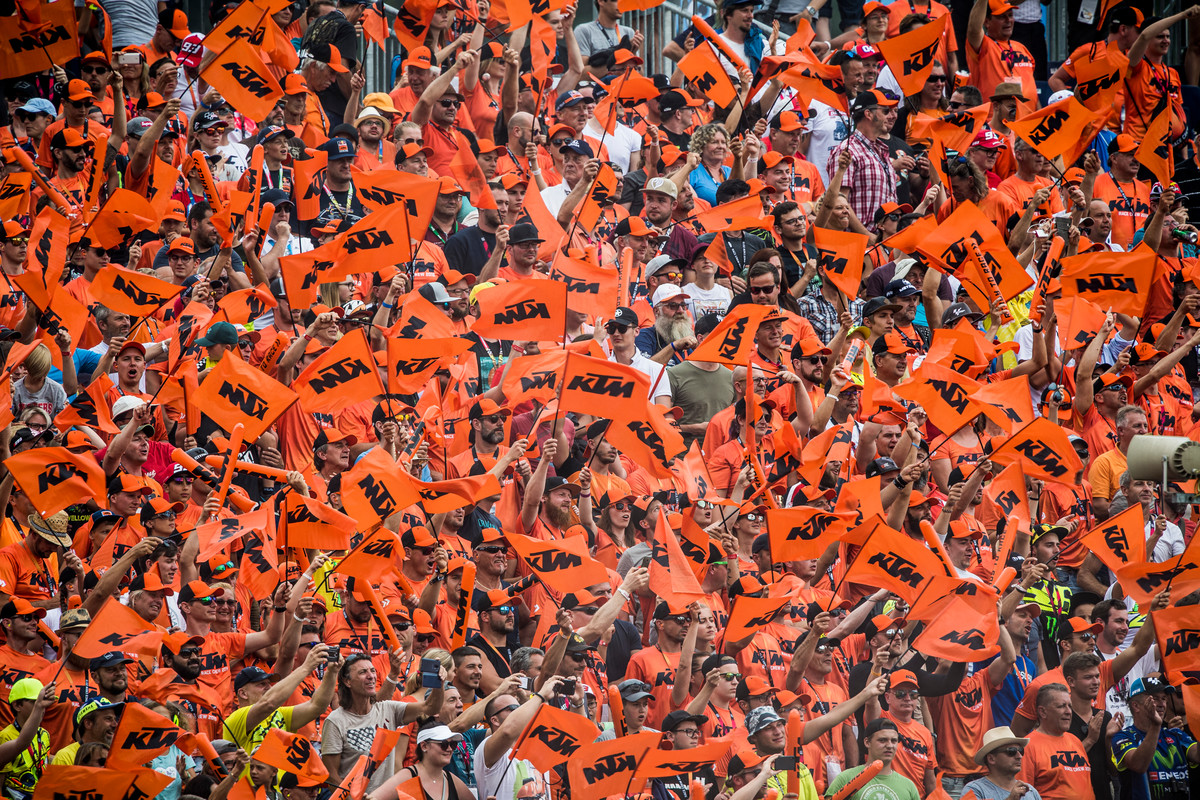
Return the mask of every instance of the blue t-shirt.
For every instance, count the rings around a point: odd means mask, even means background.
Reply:
[[[689,174],[689,182],[697,197],[712,205],[717,205],[716,194],[718,184],[703,165],[699,165]],[[722,165],[721,170],[724,179],[728,179],[730,172],[730,168]]]
[[[1130,800],[1187,800],[1191,797],[1189,769],[1195,768],[1188,764],[1186,753],[1195,740],[1182,730],[1171,728],[1160,729],[1157,747],[1149,767],[1145,773],[1137,773],[1122,767],[1123,759],[1138,748],[1147,734],[1131,725],[1116,734],[1111,739],[1112,757],[1118,768],[1121,786],[1121,796]]]
[[[1025,695],[1025,691],[1029,684],[1037,675],[1036,663],[1027,656],[1019,655],[1014,665],[1007,674],[1001,688],[993,694],[991,704],[994,726],[1008,726],[1011,722],[1015,710]],[[994,658],[975,665],[974,670],[978,671],[985,668]]]

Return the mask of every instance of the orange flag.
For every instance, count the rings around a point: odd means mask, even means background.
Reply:
[[[195,399],[195,405],[227,432],[240,423],[244,425],[244,437],[247,442],[256,441],[297,399],[296,393],[248,364],[232,352],[228,352],[210,372],[200,386]]]
[[[848,298],[857,297],[862,276],[867,240],[867,235],[847,231],[843,232],[817,227],[814,231],[814,244],[818,252],[818,263],[825,276]]]
[[[269,765],[298,776],[300,786],[316,786],[329,778],[329,773],[311,742],[306,736],[286,732],[279,728],[270,728],[258,749],[252,754],[255,760]]]
[[[285,513],[279,521],[279,539],[281,546],[330,550],[345,550],[351,548],[350,540],[357,527],[356,521],[319,500],[292,492],[287,495],[285,501]]]
[[[539,259],[549,262],[553,260],[554,255],[567,237],[567,233],[559,223],[556,216],[549,211],[541,197],[540,193],[536,191],[526,192],[523,207],[523,212],[537,229],[541,238],[545,240],[539,247],[538,252]]]
[[[500,494],[501,488],[497,478],[489,473],[436,482],[425,482],[412,478],[412,483],[419,493],[422,507],[428,515],[448,512],[477,503],[487,497]]]
[[[450,170],[464,190],[468,192],[470,197],[476,204],[476,208],[497,210],[495,200],[486,178],[473,153],[468,147],[457,150],[450,163]]]
[[[1034,149],[1051,161],[1079,143],[1085,131],[1097,115],[1072,96],[1008,123],[1010,128]]]
[[[544,99],[544,94],[550,85],[550,69],[557,51],[557,35],[554,29],[540,13],[532,17],[529,35],[529,45],[531,70],[539,96],[538,107]],[[540,197],[537,192],[531,193]],[[543,237],[547,234],[543,231]]]
[[[938,613],[929,617],[926,626],[913,642],[913,648],[919,652],[957,662],[978,662],[995,655],[1000,651],[998,617],[994,614],[981,614],[978,609],[962,597],[952,596],[938,606]]]
[[[182,737],[188,734],[168,719],[136,703],[131,703],[122,712],[120,722],[112,740],[109,755],[105,763],[108,769],[131,770],[146,764],[166,751]]]
[[[542,703],[539,707],[521,735],[520,739],[513,751],[513,758],[529,760],[540,772],[548,772],[572,758],[580,748],[594,741],[599,734],[597,727],[585,717]]]
[[[725,642],[736,642],[752,636],[772,621],[778,611],[792,602],[791,594],[777,597],[754,597],[747,595],[740,595],[735,598],[723,633]]]
[[[352,169],[353,181],[357,197],[367,211],[374,211],[400,203],[405,203],[411,197],[426,197],[431,193],[436,196],[441,186],[438,180],[392,170],[378,170],[367,172]],[[410,207],[410,229],[415,231],[415,220],[420,210]]]
[[[818,100],[845,113],[850,111],[840,67],[819,63],[800,63],[780,74],[777,78],[780,82],[795,89],[801,96],[809,100]]]
[[[740,218],[753,217],[762,217],[762,203],[759,197],[751,195],[744,198],[728,202],[694,214],[693,218],[696,224],[707,231],[724,231],[729,230],[734,221]]]
[[[919,95],[932,72],[937,51],[949,23],[949,15],[944,14],[929,23],[915,28],[906,33],[885,39],[877,45],[905,96]]]
[[[224,550],[248,534],[255,531],[265,532],[274,521],[273,511],[269,506],[265,505],[254,511],[223,518],[197,526],[196,531],[200,546],[197,560],[203,562]]]
[[[103,395],[112,387],[112,382],[106,374],[95,379],[66,406],[54,419],[55,428],[66,430],[72,427],[89,427],[101,434],[114,436],[120,432],[111,419],[109,406]]]
[[[361,525],[368,526],[385,520],[392,515],[420,501],[420,494],[406,473],[400,470],[383,448],[374,447],[342,475],[342,500],[345,511]]]
[[[766,518],[772,561],[782,562],[820,558],[831,543],[835,543],[845,534],[853,517],[830,513],[811,507],[800,506],[792,508],[766,510]]]
[[[981,387],[978,383],[950,369],[931,362],[927,358],[909,378],[891,390],[895,396],[912,401],[926,409],[932,419],[938,419],[938,428],[948,434],[965,426],[982,411],[971,395]]]
[[[131,239],[135,234],[151,229],[157,229],[156,213],[146,198],[129,190],[117,189],[95,216],[85,232],[86,236],[94,246],[114,248]]]
[[[726,277],[731,276],[734,270],[732,263],[729,258],[726,250],[725,241],[723,236],[716,236],[704,250],[704,257],[717,265],[718,274]]]
[[[304,369],[293,383],[302,406],[310,413],[325,412],[335,414],[364,399],[384,394],[384,390],[365,329],[359,328],[346,334]]]
[[[11,219],[24,214],[30,207],[29,203],[33,180],[32,174],[27,172],[18,172],[7,175],[0,183],[0,218]]]
[[[669,479],[673,476],[667,465],[684,451],[682,435],[664,416],[666,408],[647,402],[642,418],[612,422],[605,435],[619,450],[660,478]]]
[[[50,69],[55,65],[67,63],[80,56],[77,21],[72,4],[39,3],[35,6],[40,12],[41,22],[30,27],[19,16],[7,15],[0,18],[0,40],[5,43],[0,49],[0,75],[14,77]]]
[[[436,370],[471,348],[469,340],[458,338],[399,339],[391,338],[387,341],[385,389],[385,394],[407,394],[416,392],[424,386]],[[379,354],[375,353],[377,362]]]
[[[591,184],[584,198],[577,208],[575,213],[578,224],[585,230],[593,230],[603,214],[605,202],[613,202],[618,199],[615,195],[617,186],[617,179],[611,167],[602,163],[595,179]]]
[[[383,578],[393,571],[395,560],[404,553],[398,535],[384,527],[380,527],[369,534],[344,558],[338,563],[334,571],[338,573],[377,585]]]
[[[394,32],[407,51],[423,46],[436,9],[440,6],[439,0],[413,0],[399,5],[393,25]]]
[[[1122,79],[1122,66],[1114,59],[1110,58],[1108,47],[1093,47],[1081,53],[1081,58],[1071,60],[1077,81],[1074,90],[1074,97],[1091,111],[1102,111],[1111,106],[1120,90]]]
[[[259,55],[259,49],[240,38],[223,50],[201,73],[201,78],[218,91],[231,106],[249,119],[264,119],[273,110],[276,103],[283,95],[282,89]]]
[[[1101,523],[1081,536],[1080,543],[1086,551],[1093,554],[1114,573],[1128,565],[1146,561],[1146,529],[1141,506],[1135,505]]]
[[[1152,612],[1160,655],[1172,685],[1180,686],[1186,677],[1200,672],[1200,621],[1197,620],[1194,606],[1176,606]]]
[[[981,511],[997,517],[1002,520],[1006,520],[1013,516],[1017,517],[1021,524],[1019,529],[1029,534],[1031,521],[1024,473],[1020,462],[1015,462],[994,475],[990,483],[984,487]],[[998,543],[993,549],[999,551]]]
[[[252,287],[226,294],[217,304],[217,316],[235,325],[247,325],[277,306],[277,302],[265,288]]]
[[[163,633],[145,621],[134,611],[113,598],[109,598],[78,639],[73,649],[73,654],[84,659],[96,658],[110,651],[136,652],[148,655],[158,655]]]
[[[638,776],[646,778],[663,777],[672,777],[683,774],[697,773],[724,756],[730,747],[730,742],[724,738],[710,739],[706,744],[684,750],[676,749],[669,750],[657,749],[651,750],[644,759],[638,771]]]
[[[294,158],[292,163],[294,174],[294,184],[293,193],[296,200],[296,209],[297,219],[301,221],[315,220],[320,215],[320,205],[323,194],[324,177],[328,159],[328,155],[325,151],[305,150],[305,158]]]
[[[659,508],[656,533],[654,540],[649,571],[650,589],[653,594],[681,613],[694,602],[702,601],[706,596],[701,587],[664,512]]]
[[[657,745],[661,738],[661,733],[644,731],[639,733],[621,736],[609,741],[589,743],[581,747],[573,758],[568,761],[568,770],[573,800],[600,800],[614,794],[630,794],[635,796],[641,793],[645,781],[636,778],[637,769],[649,751]]]
[[[679,491],[686,493],[692,503],[699,499],[712,500],[716,497],[713,487],[713,483],[702,454],[698,441],[693,441],[692,445],[682,459],[678,459],[670,466],[675,477],[675,485]]]
[[[911,538],[881,523],[874,526],[864,540],[858,553],[847,569],[847,577],[857,582],[888,589],[913,605],[925,587],[936,577],[946,574],[944,566],[937,555],[923,545],[915,547]]]
[[[59,800],[87,794],[91,800],[124,800],[136,798],[157,796],[172,780],[169,776],[147,769],[136,769],[128,770],[67,765],[50,765],[45,767],[32,796],[35,800]]]
[[[412,291],[397,300],[397,305],[403,304],[401,318],[387,331],[389,339],[409,339],[422,338],[445,339],[457,336],[457,332],[449,318],[441,309],[423,297],[416,291]]]
[[[1101,308],[1132,316],[1142,315],[1154,278],[1156,253],[1143,244],[1128,253],[1091,253],[1063,258],[1060,277],[1063,298],[1081,296]]]
[[[978,242],[988,267],[1005,299],[1011,299],[1033,285],[1033,280],[1008,249],[1005,240],[992,222],[972,202],[962,202],[918,247],[919,251],[940,263],[956,275],[960,275],[969,263],[974,264],[969,238]],[[985,289],[982,307],[991,307],[990,291]],[[968,283],[968,290],[979,289],[976,283]]]
[[[1007,430],[1027,424],[1035,418],[1030,391],[1028,376],[1023,375],[1016,377],[981,385],[971,394],[970,399],[979,404],[982,411]]]
[[[1086,347],[1097,334],[1106,317],[1104,310],[1082,296],[1077,295],[1070,298],[1065,298],[1055,301],[1055,310],[1058,321],[1057,329],[1060,345],[1064,351]]]
[[[477,297],[479,317],[471,328],[472,332],[489,339],[558,341],[562,338],[566,327],[567,297],[567,285],[558,282],[538,280],[523,280],[510,282],[480,292]]]
[[[646,374],[632,367],[592,357],[570,354],[566,360],[560,397],[560,407],[613,420],[628,420],[641,418],[650,389],[650,383]]]
[[[593,585],[606,579],[607,573],[603,565],[590,555],[586,539],[577,536],[555,541],[543,541],[515,533],[506,535],[509,543],[528,567],[548,586],[556,591],[567,593],[576,591],[581,587]]]
[[[966,150],[990,117],[991,111],[991,103],[985,103],[981,105],[956,111],[939,118],[935,118],[922,114],[913,115],[912,136],[918,138],[931,138],[935,135],[943,141],[946,147],[961,153]]]
[[[92,297],[115,311],[134,317],[149,316],[183,292],[183,287],[175,285],[149,275],[115,266],[110,264],[99,271],[91,285]]]
[[[1164,104],[1161,110],[1151,121],[1136,152],[1137,161],[1151,172],[1163,186],[1167,185],[1173,177],[1173,154],[1169,143],[1170,137],[1171,104]]]
[[[596,266],[589,262],[573,258],[557,252],[550,268],[550,278],[566,285],[568,307],[572,310],[606,319],[611,318],[617,305],[618,287],[618,274],[614,269]]]
[[[1119,570],[1117,576],[1127,595],[1140,605],[1147,605],[1170,584],[1173,595],[1182,597],[1200,589],[1200,547],[1196,546],[1197,541],[1194,536],[1192,542],[1180,557],[1162,563],[1152,562],[1132,563]]]
[[[427,229],[436,203],[436,194],[419,195],[414,192],[401,204],[370,213],[334,240],[337,244],[334,256],[336,266],[323,270],[320,277],[322,282],[334,281],[354,274],[378,272],[413,259],[413,245],[407,234],[419,239],[419,233]]]
[[[770,315],[773,309],[767,306],[755,304],[741,304],[731,309],[718,325],[687,357],[688,361],[717,363],[732,366],[747,366],[756,348],[755,341],[759,325],[766,316]]]
[[[502,387],[506,401],[513,405],[529,400],[544,404],[556,396],[566,361],[568,350],[556,349],[537,354],[518,357],[509,361],[502,380]]]
[[[1061,427],[1043,417],[1039,417],[1010,436],[998,447],[993,450],[990,460],[997,464],[1008,465],[1017,462],[1021,463],[1026,476],[1051,481],[1070,483],[1083,467],[1067,437],[1067,432]]]
[[[102,468],[91,455],[78,455],[61,446],[29,450],[8,458],[4,464],[34,507],[46,518],[72,505],[92,499],[103,505],[107,499],[106,479]]]

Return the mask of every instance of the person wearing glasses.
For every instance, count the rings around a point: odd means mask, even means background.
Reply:
[[[463,103],[463,96],[457,87],[461,74],[478,62],[479,52],[464,49],[458,56],[453,64],[446,67],[438,77],[429,83],[414,106],[410,120],[422,127],[422,136],[427,146],[434,150],[429,159],[429,167],[439,175],[452,175],[450,164],[457,152],[475,152],[474,135],[458,127],[458,112]]]
[[[645,356],[636,346],[638,319],[637,315],[632,309],[625,307],[618,307],[613,317],[604,324],[607,335],[607,344],[611,354],[609,359],[617,363],[632,366],[648,376],[651,386],[650,397],[661,405],[672,406],[669,381],[662,379],[663,365]]]
[[[655,318],[652,326],[640,330],[635,339],[635,345],[641,353],[652,361],[669,366],[681,363],[687,351],[697,346],[691,321],[688,316],[688,295],[681,291],[677,284],[664,283],[656,288],[652,297]]]
[[[51,151],[55,137],[66,130],[74,131],[84,141],[88,153],[92,152],[95,141],[102,135],[107,135],[109,130],[95,123],[88,117],[88,111],[98,101],[86,81],[76,79],[68,81],[65,71],[58,68],[56,72],[56,83],[66,86],[61,101],[62,118],[52,122],[44,130],[38,149],[36,164],[48,173],[53,173],[55,165]],[[123,125],[125,117],[123,97],[117,104],[119,93],[114,85],[114,113],[119,115]]]
[[[673,612],[667,602],[661,601],[655,607],[652,618],[658,641],[632,655],[624,677],[644,682],[652,696],[645,724],[653,729],[659,729],[670,709],[680,707],[686,702],[691,680],[692,657],[696,645],[698,608],[695,603],[680,613]]]
[[[1008,726],[994,727],[983,734],[982,743],[973,758],[975,763],[986,769],[986,775],[966,783],[962,788],[962,795],[971,792],[980,800],[1042,800],[1037,790],[1017,777],[1022,771],[1024,753],[1030,739],[1016,736]]]
[[[204,734],[214,741],[221,738],[221,720],[225,711],[212,703],[216,700],[199,681],[204,669],[204,658],[202,654],[204,638],[184,631],[180,631],[164,636],[161,648],[158,668],[155,672],[155,682],[161,681],[163,687],[159,696],[165,701],[179,704],[195,720],[196,732]],[[167,672],[166,676],[158,677],[158,672]]]
[[[477,614],[479,631],[466,640],[466,648],[473,650],[480,661],[480,675],[474,687],[458,685],[465,702],[474,702],[480,695],[489,693],[495,689],[503,679],[512,674],[511,663],[512,653],[521,645],[517,633],[517,624],[519,600],[502,589],[475,594],[472,605]],[[455,681],[465,678],[468,670],[456,669]]]
[[[148,536],[152,536],[162,540],[167,540],[177,535],[176,524],[176,517],[184,508],[183,503],[173,503],[163,497],[150,497],[142,506],[139,513],[139,518]],[[164,576],[165,582],[170,581]]]
[[[935,774],[938,767],[932,735],[927,727],[914,719],[914,712],[920,701],[920,693],[915,675],[907,670],[902,669],[891,672],[888,678],[888,688],[884,695],[888,707],[883,709],[878,698],[873,698],[868,702],[865,715],[868,721],[880,718],[889,720],[895,724],[899,735],[899,743],[893,763],[894,770],[922,788],[922,796],[932,792],[935,785]]]
[[[398,790],[421,800],[475,800],[475,795],[467,784],[450,770],[450,765],[457,752],[465,752],[466,747],[462,734],[452,731],[450,727],[435,720],[424,725],[416,735],[416,762],[398,771],[372,793],[376,796],[390,796]]]
[[[702,715],[692,714],[685,710],[677,710],[665,715],[661,727],[664,740],[671,743],[673,751],[683,751],[693,749],[699,746],[703,727],[708,719]],[[651,781],[653,796],[662,800],[666,798],[673,800],[689,800],[691,780],[699,780],[710,786],[717,784],[712,765],[707,765],[699,771],[692,773],[680,773],[669,778],[656,778]]]

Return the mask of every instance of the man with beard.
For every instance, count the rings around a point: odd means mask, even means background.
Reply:
[[[679,189],[672,180],[658,176],[647,181],[642,191],[642,215],[650,225],[661,230],[672,230],[660,252],[672,258],[690,258],[697,245],[696,235],[683,225],[671,224],[679,195]]]
[[[462,228],[446,242],[444,252],[449,268],[459,273],[478,276],[486,265],[490,272],[500,269],[504,262],[504,252],[507,245],[508,227],[502,224],[502,218],[509,213],[509,194],[501,184],[489,184],[497,209],[479,208],[477,225]]]
[[[351,652],[368,653],[377,669],[386,669],[389,665],[387,642],[374,619],[372,608],[364,595],[357,591],[356,579],[350,577],[341,593],[341,612],[331,611],[326,618],[324,637],[324,642],[344,653]]]
[[[553,541],[565,538],[565,529],[573,523],[572,504],[575,499],[580,499],[580,516],[591,513],[590,496],[581,496],[582,490],[579,484],[570,482],[558,475],[546,477],[547,469],[557,454],[559,444],[557,439],[551,438],[544,441],[542,457],[526,485],[526,493],[522,507],[519,532],[543,541]]]
[[[221,737],[221,710],[213,705],[208,692],[199,684],[204,662],[202,651],[204,637],[191,635],[184,630],[164,636],[160,661],[162,666],[154,674],[155,686],[161,686],[156,697],[161,701],[178,703],[196,720],[197,733],[205,733],[212,741]]]
[[[997,86],[991,96],[992,111],[988,123],[988,129],[1001,139],[1001,148],[991,167],[991,171],[1002,180],[1012,175],[1015,170],[1014,144],[1016,140],[1016,134],[1008,127],[1008,123],[1014,121],[1018,114],[1018,101],[1027,102],[1020,84],[1005,82]]]
[[[56,189],[77,209],[82,209],[86,201],[88,176],[82,174],[86,167],[91,148],[90,141],[72,128],[66,128],[54,134],[50,142],[50,150],[54,163],[54,173],[48,184]],[[41,192],[35,187],[35,196]]]
[[[342,433],[335,428],[322,429],[314,441],[313,449],[314,453],[313,460],[316,471],[309,483],[315,497],[324,501],[327,496],[328,482],[335,476],[349,469],[351,449],[358,441],[356,436]]]
[[[93,683],[89,686],[93,691],[93,696],[100,697],[114,703],[125,702],[129,699],[128,690],[128,670],[126,665],[133,661],[119,651],[111,651],[101,656],[91,659],[89,668]]]
[[[446,287],[447,293],[451,298],[451,302],[448,308],[449,317],[459,335],[466,335],[473,318],[469,316],[470,308],[469,294],[477,279],[475,275],[449,268],[437,279]],[[485,382],[486,374],[480,373],[481,382]]]
[[[633,493],[620,465],[618,449],[604,437],[610,423],[606,420],[597,420],[587,428],[586,436],[592,455],[586,466],[591,471],[591,489],[594,505],[604,507],[623,498],[631,497]]]
[[[352,173],[356,150],[355,145],[348,139],[341,137],[333,137],[316,149],[326,152],[328,158],[324,181],[320,196],[321,209],[311,228],[342,220],[357,222],[367,214],[358,197],[352,179]]]
[[[548,274],[537,269],[540,262],[538,258],[539,246],[543,241],[536,227],[529,223],[520,223],[512,227],[505,237],[507,248],[507,264],[493,272],[493,266],[497,267],[503,261],[494,253],[479,275],[480,281],[490,281],[497,276],[506,281],[548,279]]]
[[[453,479],[486,472],[494,467],[499,459],[507,452],[508,448],[502,444],[505,438],[505,420],[511,416],[511,410],[498,406],[491,398],[484,397],[470,409],[468,416],[471,435],[471,445],[469,449],[448,459],[446,479]]]
[[[464,703],[476,698],[476,693],[486,695],[499,686],[502,680],[512,674],[511,663],[512,654],[520,645],[516,632],[518,599],[514,598],[505,590],[499,589],[482,594],[476,593],[473,605],[478,615],[479,631],[466,641],[466,649],[472,649],[478,653],[480,674],[471,693],[463,692]],[[463,658],[456,670],[456,676],[472,673],[467,679],[468,683],[472,682],[476,658]]]
[[[891,281],[885,286],[884,295],[887,300],[899,307],[893,313],[893,330],[899,334],[903,342],[919,354],[923,354],[931,342],[932,333],[927,325],[915,325],[915,319],[922,295],[921,290],[908,281],[901,279]]]
[[[523,111],[518,111],[510,117],[507,125],[508,137],[506,154],[497,160],[497,173],[516,173],[520,175],[531,175],[527,153],[528,144],[533,143],[533,115]],[[536,168],[532,174],[536,178],[540,172],[554,172],[554,162],[551,156],[539,146],[537,152]],[[568,138],[573,138],[575,130],[571,129]],[[552,134],[548,139],[554,139]]]
[[[641,330],[635,339],[636,348],[652,361],[669,366],[679,365],[688,351],[696,346],[696,340],[688,312],[687,304],[688,296],[681,291],[678,285],[664,283],[656,289],[652,297],[655,319],[653,326]]]
[[[658,728],[672,707],[680,704],[674,695],[677,683],[686,703],[686,687],[690,684],[691,662],[695,647],[696,605],[674,614],[666,601],[659,601],[654,610],[652,623],[657,633],[657,638],[654,644],[639,651],[631,657],[625,674],[627,678],[644,682],[651,687],[652,700],[646,722],[652,728]]]
[[[432,218],[424,239],[444,249],[449,238],[458,232],[459,228],[458,218],[461,210],[464,191],[453,177],[442,177]]]

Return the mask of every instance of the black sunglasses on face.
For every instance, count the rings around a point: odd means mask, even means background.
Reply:
[[[812,356],[808,357],[808,363],[812,365],[822,364],[827,364],[829,360],[829,356],[825,356]]]
[[[755,286],[751,286],[749,290],[751,294],[768,294],[776,290],[777,286],[774,284],[767,287]]]

